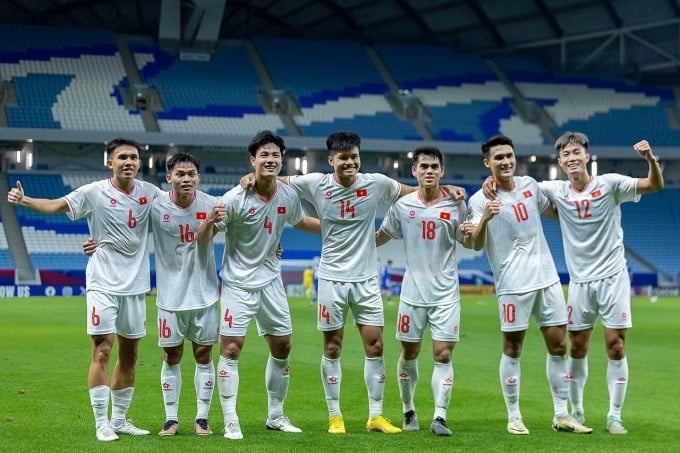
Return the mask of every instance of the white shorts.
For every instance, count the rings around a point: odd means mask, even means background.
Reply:
[[[344,327],[348,312],[351,311],[356,324],[371,326],[384,326],[384,311],[380,287],[377,276],[368,280],[360,282],[346,282],[326,280],[319,277],[317,302],[318,317],[317,328],[321,331],[333,331]]]
[[[146,334],[146,303],[144,294],[134,295],[114,295],[94,290],[88,290],[86,294],[87,314],[87,335],[104,335],[113,333],[129,339],[143,338]]]
[[[422,342],[425,329],[429,323],[432,341],[459,342],[460,302],[458,301],[444,305],[430,306],[420,306],[412,305],[401,300],[399,304],[396,332],[396,339],[400,341],[416,343]]]
[[[221,297],[220,334],[224,336],[245,337],[251,318],[255,318],[259,335],[285,336],[292,334],[292,325],[288,303],[284,288],[280,277],[277,277],[266,286],[256,290],[245,290],[223,283]]]
[[[219,310],[217,302],[208,307],[196,309],[177,311],[169,311],[158,307],[158,345],[163,348],[179,346],[187,340],[199,345],[213,345],[218,342]]]
[[[552,326],[562,326],[567,324],[567,310],[562,285],[558,282],[550,286],[523,294],[506,294],[497,296],[500,322],[502,332],[514,332],[528,330],[530,318],[533,315],[539,327]]]
[[[568,330],[578,331],[593,328],[598,314],[601,318],[601,322],[604,327],[614,329],[626,329],[632,327],[630,281],[627,269],[623,270],[609,277],[599,280],[581,283],[570,283],[568,294],[568,305],[569,321],[567,326]]]

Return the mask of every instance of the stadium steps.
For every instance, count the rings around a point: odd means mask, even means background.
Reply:
[[[27,283],[35,282],[38,277],[32,265],[21,230],[16,210],[7,202],[0,202],[0,215],[2,219],[9,250],[16,272],[15,277],[18,282]],[[0,193],[8,193],[10,189],[9,187],[7,174],[3,172],[0,175]]]
[[[115,38],[121,60],[127,77],[133,86],[142,83],[134,57],[125,36],[118,34]],[[151,109],[141,109],[139,112],[141,118],[146,132],[159,132],[160,130],[155,117]],[[151,104],[151,99],[147,101]]]

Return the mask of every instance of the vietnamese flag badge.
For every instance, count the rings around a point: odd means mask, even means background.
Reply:
[[[446,220],[450,220],[451,216],[449,212],[440,212],[440,218]]]
[[[284,206],[278,206],[277,209],[277,214],[285,214],[286,212],[286,207]]]
[[[366,197],[367,195],[367,189],[363,188],[358,190],[357,189],[356,195],[357,193],[357,197]]]
[[[531,198],[533,195],[531,191],[529,190],[523,192],[523,196],[526,198]]]
[[[148,202],[146,197],[141,197],[139,200],[140,205],[144,205]]]
[[[599,189],[594,191],[590,194],[592,198],[596,198],[601,196],[601,192]]]
[[[205,212],[197,212],[196,215],[196,219],[200,220],[204,220],[207,219],[207,213]]]

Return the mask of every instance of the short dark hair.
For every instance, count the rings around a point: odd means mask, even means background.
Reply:
[[[514,151],[514,145],[511,139],[504,135],[495,135],[488,138],[481,146],[481,150],[484,158],[488,158],[490,153],[490,149],[495,146],[502,145],[509,145]]]
[[[112,140],[107,143],[105,149],[108,157],[110,157],[115,150],[117,148],[121,146],[131,146],[136,148],[140,156],[142,152],[142,148],[140,144],[134,140],[126,138],[119,137]]]
[[[568,144],[573,143],[580,146],[583,146],[586,151],[588,151],[589,143],[589,139],[584,133],[578,132],[567,131],[560,136],[556,141],[555,145],[555,149],[558,153],[568,145]]]
[[[346,151],[355,148],[360,149],[361,139],[355,132],[349,131],[341,131],[330,134],[327,138],[326,143],[328,151],[331,153],[339,151]]]
[[[247,148],[250,154],[250,155],[254,157],[258,149],[265,145],[272,143],[278,146],[280,150],[282,155],[285,154],[286,147],[283,138],[275,134],[271,131],[267,130],[262,130],[255,135],[250,141]]]
[[[443,168],[444,162],[444,158],[442,152],[438,148],[431,146],[422,146],[415,149],[413,153],[412,166],[417,166],[418,160],[420,156],[425,155],[432,156],[439,159],[440,164]]]
[[[178,163],[183,162],[187,162],[191,164],[195,165],[197,171],[201,170],[200,169],[200,163],[199,159],[190,154],[184,153],[177,153],[168,158],[166,162],[166,172],[171,173],[174,168]]]

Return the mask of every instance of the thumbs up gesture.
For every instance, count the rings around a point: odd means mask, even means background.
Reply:
[[[8,194],[7,199],[10,204],[18,205],[24,197],[24,191],[20,181],[16,181],[16,187],[11,189]]]

